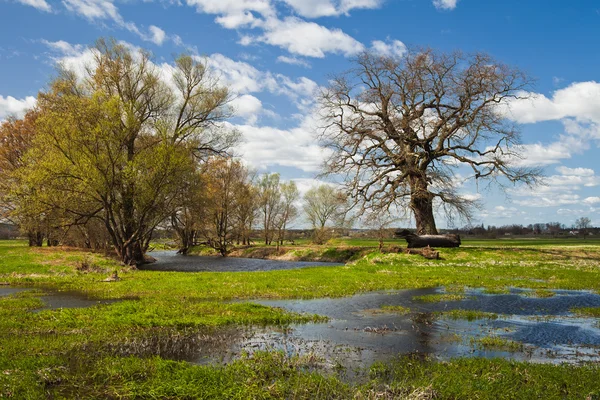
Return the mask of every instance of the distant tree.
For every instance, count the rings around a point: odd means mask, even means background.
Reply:
[[[9,221],[18,226],[24,234],[28,236],[30,246],[42,246],[44,238],[47,234],[48,218],[50,214],[48,207],[43,207],[32,197],[25,198],[21,193],[15,190],[22,183],[19,171],[25,164],[25,155],[32,148],[35,135],[37,131],[36,122],[40,112],[36,110],[29,110],[22,119],[11,117],[0,124],[0,220]]]
[[[222,157],[218,157],[209,161],[205,167],[207,177],[206,182],[207,198],[206,211],[206,221],[201,232],[209,245],[218,251],[223,256],[227,256],[235,239],[235,227],[236,213],[239,209],[239,187],[250,186],[248,169],[240,161]]]
[[[590,218],[586,217],[579,217],[575,222],[575,226],[579,229],[580,229],[584,237],[584,239],[587,232],[587,231],[591,226],[591,222]]]
[[[235,223],[238,243],[240,242],[244,245],[250,245],[252,241],[250,237],[255,221],[258,216],[259,206],[259,197],[258,188],[252,183],[253,179],[249,178],[248,184],[241,185],[235,188],[236,204],[237,206],[235,214]]]
[[[381,253],[384,245],[384,240],[393,237],[393,232],[389,229],[390,225],[400,220],[398,218],[387,212],[369,213],[364,219],[365,221],[365,225],[371,228],[375,233],[375,235],[378,240],[378,249]]]
[[[264,174],[257,182],[259,209],[261,216],[264,239],[265,245],[270,245],[274,238],[276,231],[276,222],[278,214],[280,213],[281,199],[280,176],[276,173]]]
[[[296,185],[292,180],[291,182],[280,184],[281,202],[279,208],[279,214],[277,215],[275,224],[277,231],[277,236],[276,240],[278,250],[280,245],[282,245],[285,238],[286,229],[289,223],[297,217],[298,211],[294,203],[299,199],[299,192]]]
[[[326,227],[328,223],[332,223],[338,226],[343,226],[343,222],[348,211],[348,206],[347,199],[343,193],[329,185],[324,184],[309,189],[304,196],[304,211],[313,229],[313,241],[318,244],[322,244],[327,240]]]
[[[471,178],[502,184],[503,179],[513,182],[536,183],[541,170],[521,167],[510,161],[520,157],[518,150],[519,137],[515,126],[500,113],[498,105],[523,96],[531,81],[522,71],[498,62],[486,54],[440,53],[428,49],[410,52],[401,58],[384,57],[368,52],[356,57],[352,70],[333,79],[321,98],[321,110],[326,124],[321,138],[322,144],[332,151],[324,173],[347,176],[346,190],[362,210],[386,210],[393,205],[410,209],[415,219],[418,234],[437,234],[434,213],[435,203],[447,209],[449,215],[458,214],[468,218],[475,202],[460,195],[455,184],[457,168],[472,170]]]

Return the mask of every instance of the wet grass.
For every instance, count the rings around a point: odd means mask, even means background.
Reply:
[[[472,346],[479,349],[490,350],[501,350],[511,352],[516,352],[523,351],[524,348],[522,343],[510,340],[496,336],[488,336],[480,338],[472,338],[470,342]]]
[[[288,358],[276,353],[266,353],[243,359],[226,366],[197,366],[165,359],[187,346],[207,344],[201,338],[218,336],[232,327],[243,325],[285,325],[298,322],[323,321],[318,316],[297,314],[246,302],[251,299],[338,297],[379,290],[444,286],[452,290],[443,301],[459,300],[463,287],[483,287],[487,291],[498,291],[510,287],[540,289],[577,289],[600,290],[600,246],[589,240],[584,245],[503,247],[494,246],[441,249],[442,260],[428,260],[409,254],[365,254],[346,266],[265,272],[217,273],[190,273],[141,271],[124,268],[112,259],[68,249],[28,249],[24,242],[0,241],[0,282],[35,289],[0,298],[0,397],[33,398],[387,398],[420,395],[441,398],[501,398],[521,387],[522,398],[562,398],[567,397],[584,398],[590,394],[600,394],[597,366],[578,367],[516,363],[499,360],[460,360],[444,363],[403,358],[392,364],[377,366],[367,382],[344,382],[313,359]],[[124,299],[120,302],[81,309],[64,309],[30,312],[43,306],[40,298],[47,290],[79,292],[96,299]],[[121,279],[117,282],[101,282],[116,269]]]
[[[401,315],[407,315],[411,312],[410,308],[402,306],[394,305],[396,306],[389,305],[385,305],[380,308],[384,311]]]
[[[498,314],[476,310],[472,310],[454,309],[454,310],[439,312],[435,314],[442,318],[445,318],[455,320],[464,320],[471,321],[483,319],[492,320],[498,319]]]
[[[550,290],[542,289],[538,289],[533,291],[524,293],[526,296],[536,298],[549,298],[553,297],[557,294],[556,293]]]
[[[413,300],[429,303],[441,302],[458,301],[463,300],[467,298],[464,294],[452,293],[446,293],[442,294],[435,294],[419,296],[413,296]]]
[[[600,318],[600,307],[583,307],[579,308],[574,308],[570,311],[579,316],[588,317]]]

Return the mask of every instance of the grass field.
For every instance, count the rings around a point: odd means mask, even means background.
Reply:
[[[234,299],[338,297],[376,290],[444,286],[457,292],[467,287],[482,287],[491,292],[503,292],[509,287],[544,289],[584,289],[600,291],[600,242],[596,240],[565,240],[515,241],[465,241],[460,249],[441,249],[442,260],[427,260],[415,255],[369,253],[343,266],[267,272],[213,273],[156,272],[131,270],[99,255],[56,249],[29,249],[24,242],[0,241],[0,283],[35,289],[0,298],[0,398],[349,398],[514,398],[517,392],[519,398],[582,398],[600,394],[599,366],[536,365],[498,360],[461,359],[445,363],[402,357],[389,365],[372,365],[366,379],[356,382],[346,382],[320,366],[318,358],[286,357],[280,353],[260,353],[225,366],[198,366],[159,357],[156,349],[174,346],[199,333],[216,334],[230,325],[282,325],[320,320],[319,316],[295,314],[246,302],[223,302]],[[116,303],[88,308],[31,311],[43,305],[39,297],[47,290],[76,291],[97,299],[123,299]],[[377,246],[376,241],[330,242],[321,251],[342,246]],[[122,279],[117,282],[101,282],[116,269]],[[582,313],[597,315],[596,309],[585,309]]]

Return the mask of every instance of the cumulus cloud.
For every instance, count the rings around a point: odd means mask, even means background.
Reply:
[[[0,95],[0,121],[1,121],[10,116],[13,116],[19,118],[23,116],[27,110],[33,108],[36,104],[36,98],[32,96],[28,96],[22,99],[18,99],[11,96],[3,97],[5,96]]]
[[[239,151],[245,160],[255,167],[264,170],[275,166],[294,167],[307,172],[314,172],[319,171],[325,158],[329,154],[327,150],[317,145],[314,139],[314,131],[303,124],[291,129],[281,129],[265,126],[237,125],[236,128],[243,134],[244,143],[239,146]]]
[[[388,39],[386,42],[377,40],[372,42],[372,51],[383,56],[390,57],[400,58],[407,52],[407,48],[405,44],[398,40],[392,40]]]
[[[593,169],[585,168],[569,168],[564,166],[556,167],[556,171],[560,173],[561,175],[566,176],[588,177],[593,176],[595,175],[595,171]]]
[[[364,49],[364,45],[345,33],[339,29],[330,29],[321,25],[294,17],[288,17],[283,20],[275,19],[270,19],[263,24],[264,34],[257,36],[245,36],[240,43],[246,45],[258,42],[265,43],[282,48],[293,54],[309,57],[324,58],[326,53],[342,54],[348,56],[357,54]]]
[[[600,176],[596,176],[594,170],[586,168],[571,168],[560,166],[555,169],[561,175],[553,175],[546,178],[543,185],[533,189],[525,187],[508,191],[511,195],[523,198],[515,201],[515,203],[523,206],[536,207],[552,207],[576,204],[590,205],[594,204],[596,198],[592,197],[582,198],[578,192],[586,188],[596,187],[600,185]]]
[[[309,57],[323,58],[327,53],[340,54],[348,56],[356,54],[365,48],[362,44],[340,29],[330,28],[292,16],[280,18],[273,1],[269,0],[185,0],[188,5],[196,8],[198,12],[216,15],[215,22],[228,29],[239,29],[254,28],[260,31],[256,34],[243,33],[239,43],[245,46],[258,43],[263,43],[282,48],[293,54]],[[324,1],[308,0],[284,0],[298,15],[315,17],[319,16],[347,14],[350,10],[360,8],[374,8],[380,6],[381,0],[328,0]],[[71,1],[85,1],[83,0],[67,0]]]
[[[594,142],[600,145],[600,83],[591,81],[574,83],[564,88],[554,91],[550,97],[537,93],[521,92],[520,97],[500,106],[500,112],[515,122],[526,124],[547,121],[561,121],[564,131],[556,142],[548,144],[530,144],[522,146],[524,153],[528,155],[527,159],[516,162],[525,165],[548,165],[556,163],[563,159],[571,158],[575,154],[580,154],[589,149]]]
[[[341,0],[337,1],[327,0],[282,0],[287,4],[299,15],[309,18],[315,18],[327,16],[331,16],[348,15],[351,10],[356,9],[372,9],[380,7],[382,3],[382,0]]]
[[[600,197],[596,197],[598,196],[594,197],[588,197],[583,200],[584,203],[588,205],[600,204]]]
[[[274,16],[275,12],[271,4],[270,0],[186,0],[187,5],[195,7],[198,12],[202,13],[218,15],[216,22],[229,29],[234,29],[258,23],[259,21],[255,14],[265,17]]]
[[[254,125],[257,121],[260,114],[262,110],[262,103],[259,99],[254,96],[246,94],[235,98],[231,104],[235,113],[235,115],[245,119],[247,124]]]
[[[277,58],[277,62],[301,66],[307,68],[311,68],[311,65],[306,61],[302,59],[296,57],[280,56],[278,57]]]
[[[514,121],[521,123],[534,123],[543,121],[558,120],[570,117],[579,121],[600,123],[600,83],[593,81],[574,83],[564,88],[555,91],[550,98],[542,94],[522,92],[522,99],[511,101],[508,105],[509,114]]]
[[[124,20],[112,0],[63,0],[64,6],[70,11],[92,22],[104,20],[111,20],[118,26],[135,34],[143,40],[152,42],[158,45],[162,44],[166,37],[166,33],[157,26],[151,25],[148,33],[144,32],[133,22]]]
[[[162,45],[166,37],[166,35],[165,31],[158,27],[153,25],[152,24],[149,28],[150,33],[149,40],[151,41],[157,45]]]
[[[433,5],[439,10],[452,10],[456,8],[458,0],[433,0]]]
[[[44,0],[16,0],[20,3],[24,5],[30,6],[42,11],[47,12],[53,11],[50,5]]]

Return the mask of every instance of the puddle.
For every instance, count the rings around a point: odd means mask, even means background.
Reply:
[[[29,289],[21,288],[17,288],[6,286],[0,286],[0,297],[4,296],[8,296],[13,294],[28,290]]]
[[[188,256],[178,255],[176,251],[159,251],[151,253],[152,257],[157,258],[157,263],[143,265],[137,268],[142,270],[165,271],[194,272],[232,272],[255,271],[266,271],[296,269],[309,267],[322,266],[341,266],[345,264],[341,263],[311,262],[272,260],[244,258],[209,256]]]
[[[44,303],[44,307],[34,310],[34,312],[38,312],[46,310],[51,310],[65,308],[85,308],[103,304],[112,304],[121,300],[115,299],[102,299],[104,300],[93,299],[83,294],[76,292],[51,292],[48,294],[40,297]]]
[[[482,290],[465,291],[466,299],[439,303],[427,303],[412,298],[418,296],[444,293],[439,289],[417,289],[397,292],[379,292],[338,299],[290,300],[260,300],[254,302],[295,312],[325,315],[331,318],[330,322],[304,325],[295,324],[285,328],[249,328],[224,347],[216,348],[210,353],[187,358],[193,362],[204,363],[211,359],[227,362],[239,356],[242,352],[251,353],[257,350],[280,350],[290,355],[315,355],[323,358],[326,365],[351,371],[366,367],[376,361],[385,361],[404,354],[421,354],[444,360],[456,357],[499,357],[540,362],[569,362],[600,361],[600,327],[597,318],[575,317],[569,310],[574,307],[600,307],[600,296],[591,292],[556,290],[553,297],[534,298],[528,290],[514,289],[508,294],[484,294]],[[498,319],[468,321],[434,317],[432,313],[454,309],[477,310],[500,314]],[[478,346],[476,340],[491,336],[523,344],[523,350],[511,351]],[[400,306],[410,308],[411,312],[406,315],[384,312],[380,309],[384,306]]]
[[[93,299],[79,292],[59,292],[44,290],[45,294],[41,295],[40,298],[45,305],[41,308],[33,310],[33,312],[39,312],[45,310],[51,310],[63,308],[83,308],[90,307],[101,304],[110,304],[121,300],[115,299],[102,299],[104,300]],[[30,288],[4,286],[0,288],[0,296],[7,296],[26,291],[31,290]]]

